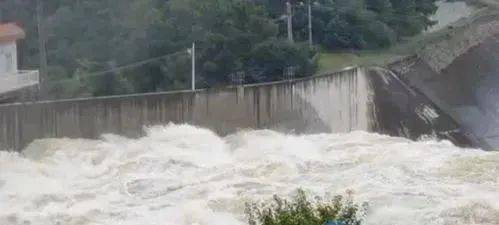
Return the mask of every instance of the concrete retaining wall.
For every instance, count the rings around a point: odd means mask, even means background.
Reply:
[[[253,128],[268,128],[288,132],[306,133],[327,132],[346,132],[354,130],[372,130],[374,121],[371,88],[363,69],[353,69],[328,75],[289,82],[282,82],[191,92],[180,92],[147,94],[111,97],[1,105],[0,110],[0,140],[1,150],[20,150],[35,139],[64,137],[77,138],[97,138],[104,133],[111,133],[132,136],[141,135],[144,126],[172,123],[187,123],[210,128],[221,134],[226,134],[240,129]]]

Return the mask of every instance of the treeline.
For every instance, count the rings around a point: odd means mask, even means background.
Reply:
[[[286,25],[282,17],[285,12],[285,0],[90,0],[82,1],[44,0],[41,18],[46,35],[46,44],[48,63],[46,86],[53,97],[73,97],[87,95],[93,96],[180,89],[189,88],[191,65],[190,56],[187,51],[192,42],[197,42],[197,87],[209,87],[229,83],[232,75],[242,72],[246,75],[244,82],[260,82],[282,79],[285,68],[293,67],[297,76],[306,76],[314,73],[317,66],[316,48],[310,49],[306,43],[308,38],[306,5],[293,0],[293,20],[295,43],[288,43]],[[433,23],[426,17],[436,10],[434,0],[315,0],[313,4],[313,29],[315,45],[330,49],[357,49],[383,47],[389,46],[402,37],[417,34]],[[39,47],[36,0],[5,0],[0,3],[0,19],[5,22],[17,22],[27,30],[27,37],[20,47],[20,61],[24,68],[39,68]],[[138,62],[147,62],[121,70],[120,66]],[[97,73],[100,71],[113,71],[108,73]],[[163,57],[153,61],[147,59]]]
[[[388,47],[404,37],[416,35],[436,23],[428,18],[437,11],[436,0],[312,0],[313,28],[313,37],[314,43],[318,44],[330,50],[343,49],[359,49]],[[307,0],[293,0],[295,17],[293,17],[294,35],[299,40],[307,40],[308,36]],[[284,13],[283,6],[287,0],[254,0],[266,6],[272,16],[276,17]],[[280,30],[281,34],[285,34],[285,27],[283,23]]]

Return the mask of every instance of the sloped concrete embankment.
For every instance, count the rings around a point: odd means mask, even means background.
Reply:
[[[499,150],[499,38],[499,22],[496,15],[486,18],[481,18],[474,23],[454,33],[446,40],[429,46],[416,57],[392,64],[389,68],[395,72],[400,79],[429,98],[434,104],[458,123],[475,146],[491,150]]]
[[[474,144],[458,123],[435,104],[426,96],[418,90],[407,85],[404,81],[400,79],[399,75],[387,69],[378,67],[368,69],[369,76],[374,92],[373,98],[374,112],[376,124],[374,130],[379,133],[410,138],[416,140],[427,138],[433,138],[446,139],[452,141],[455,145],[466,147]]]

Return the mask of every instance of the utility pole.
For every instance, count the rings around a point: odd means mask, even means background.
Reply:
[[[195,56],[196,58],[195,42],[193,42],[191,50],[192,66],[192,70],[191,68],[192,73],[191,78],[191,89],[193,92],[196,88],[195,84],[196,66],[196,61]]]
[[[37,11],[37,27],[38,31],[39,47],[39,57],[40,63],[39,61],[40,71],[40,83],[43,86],[44,81],[46,80],[48,64],[47,62],[46,41],[46,35],[44,23],[43,8],[43,1],[45,0],[37,0],[36,13]]]
[[[308,23],[309,39],[309,45],[311,49],[313,46],[313,39],[312,22],[312,8],[311,1],[313,0],[308,0]]]
[[[292,44],[294,41],[293,34],[292,17],[292,6],[290,2],[288,0],[286,4],[287,8],[287,23],[288,35],[288,39]]]

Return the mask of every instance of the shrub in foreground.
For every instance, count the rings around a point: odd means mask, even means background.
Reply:
[[[360,206],[353,202],[351,194],[346,197],[338,196],[329,201],[325,201],[315,197],[315,201],[310,201],[303,190],[298,190],[296,195],[293,199],[288,200],[275,196],[273,202],[269,203],[251,203],[246,205],[246,214],[248,219],[249,225],[362,225],[362,218],[365,214],[367,207],[367,203]]]

